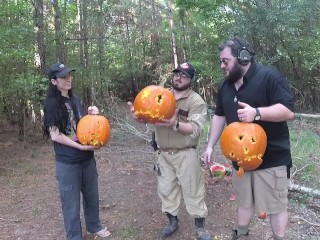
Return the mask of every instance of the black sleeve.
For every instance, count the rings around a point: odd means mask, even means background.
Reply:
[[[291,92],[288,81],[286,77],[282,75],[283,76],[279,76],[274,80],[270,90],[271,96],[271,100],[270,105],[276,104],[279,103],[283,105],[289,109],[289,110],[294,111],[294,100],[292,95]]]
[[[59,119],[60,121],[58,114],[59,116],[57,109],[58,111],[59,106],[57,101],[55,99],[51,98],[52,99],[47,99],[44,106],[44,127],[47,128],[51,127],[52,126],[59,126]]]

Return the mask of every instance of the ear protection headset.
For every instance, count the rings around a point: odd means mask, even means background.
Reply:
[[[250,50],[246,47],[236,38],[232,39],[232,40],[238,48],[237,59],[240,64],[244,66],[250,63],[252,58],[254,54],[254,52]]]

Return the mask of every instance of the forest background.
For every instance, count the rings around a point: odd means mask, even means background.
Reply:
[[[116,99],[124,100],[133,99],[139,90],[148,85],[161,83],[169,87],[171,76],[171,70],[179,63],[190,61],[197,68],[197,81],[195,88],[204,98],[210,107],[214,107],[217,88],[222,79],[217,48],[222,41],[233,36],[239,36],[249,41],[256,52],[256,60],[261,63],[276,67],[288,77],[292,91],[295,97],[297,112],[313,113],[320,111],[320,59],[320,43],[319,0],[258,0],[254,1],[244,0],[72,0],[2,0],[0,4],[0,71],[2,76],[0,80],[0,121],[8,120],[18,124],[20,138],[24,139],[26,123],[30,118],[36,123],[41,124],[42,106],[48,84],[46,69],[53,63],[60,62],[77,69],[75,73],[75,91],[84,101],[85,105],[95,104],[107,112],[108,103]]]

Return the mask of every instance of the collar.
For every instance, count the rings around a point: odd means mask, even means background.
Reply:
[[[177,98],[176,101],[180,100],[181,99],[189,97],[190,95],[193,91],[191,88],[186,89],[188,90],[183,91],[183,92],[178,100]],[[172,87],[171,89],[174,95],[174,90]]]
[[[253,64],[252,62],[249,68],[245,74],[243,78],[243,82],[248,82],[250,78],[251,80],[252,78],[252,77],[257,67],[257,65],[254,61]]]

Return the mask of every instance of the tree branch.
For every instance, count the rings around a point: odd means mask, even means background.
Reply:
[[[310,222],[307,220],[301,217],[295,216],[293,218],[302,220],[303,221],[313,226],[320,227],[320,224]]]

